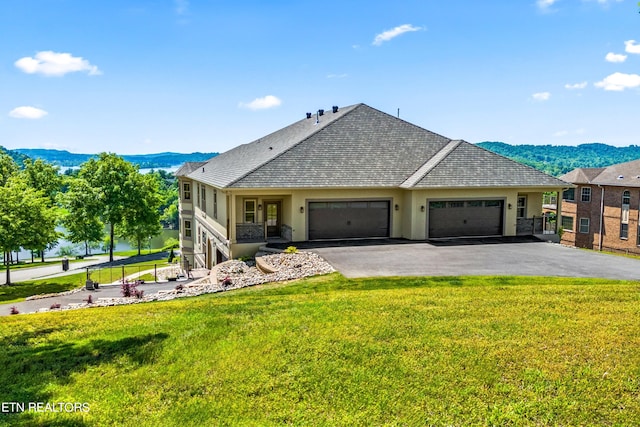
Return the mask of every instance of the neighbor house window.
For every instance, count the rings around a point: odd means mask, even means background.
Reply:
[[[206,187],[204,186],[202,186],[201,191],[201,206],[200,206],[202,210],[206,211]]]
[[[579,228],[579,232],[582,233],[589,233],[590,223],[590,219],[588,218],[580,218]]]
[[[581,201],[584,202],[590,202],[591,200],[591,188],[589,187],[582,187],[581,190]]]
[[[184,237],[192,238],[191,237],[192,235],[191,222],[192,221],[186,220],[184,222]]]
[[[622,198],[621,215],[620,238],[623,239],[627,239],[628,237],[629,210],[630,206],[630,192],[627,190],[623,192]]]
[[[247,223],[255,223],[256,221],[256,200],[245,200],[244,203],[244,222]]]
[[[562,228],[566,231],[573,231],[573,227],[574,221],[573,217],[569,216],[562,216],[561,219],[561,224]]]
[[[526,206],[527,198],[523,196],[517,198],[517,218],[526,218]]]
[[[562,195],[562,199],[564,200],[573,201],[575,200],[575,190],[574,188],[570,188],[563,191]]]
[[[191,198],[191,192],[190,183],[183,183],[183,199],[186,200],[190,200]]]

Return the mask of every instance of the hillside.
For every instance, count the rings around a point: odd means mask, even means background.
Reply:
[[[218,425],[265,426],[297,425],[312,426],[446,426],[640,425],[638,369],[640,365],[637,282],[619,282],[600,279],[491,277],[412,277],[353,279],[332,275],[171,301],[5,317],[0,321],[0,384],[0,402],[83,402],[85,411],[28,411],[0,414],[0,425],[108,426],[195,426]]]
[[[576,146],[539,145],[512,145],[501,142],[482,142],[477,145],[488,150],[528,165],[552,175],[559,176],[579,167],[603,167],[619,163],[640,159],[640,146],[636,145],[625,147],[616,147],[605,144],[597,143],[583,144]]]
[[[169,167],[181,164],[185,162],[191,161],[195,162],[200,161],[205,161],[217,155],[219,153],[203,153],[199,152],[189,153],[181,153],[166,152],[162,153],[134,155],[121,155],[126,160],[137,165],[141,168],[154,168]],[[39,149],[21,149],[7,150],[36,159],[40,159],[59,166],[77,166],[85,162],[90,158],[95,156],[95,154],[85,154],[71,153],[65,150]]]

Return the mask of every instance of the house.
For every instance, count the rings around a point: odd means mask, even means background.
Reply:
[[[452,140],[365,105],[358,104],[347,107],[309,113],[302,119],[271,134],[218,155],[204,164],[186,164],[177,174],[180,186],[181,246],[185,257],[193,265],[210,268],[219,261],[253,254],[269,241],[290,242],[331,239],[402,238],[413,240],[475,236],[507,236],[542,233],[542,197],[544,192],[560,192],[570,184],[461,140]]]
[[[562,197],[563,201],[560,213],[561,225],[563,229],[562,242],[573,246],[593,249],[640,254],[639,204],[640,200],[640,159],[603,168],[578,168],[564,175],[560,178],[577,186],[564,191]]]

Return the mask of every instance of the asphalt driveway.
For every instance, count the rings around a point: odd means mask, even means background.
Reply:
[[[330,244],[303,247],[319,254],[345,276],[350,278],[380,276],[438,276],[461,275],[506,275],[580,277],[640,280],[640,260],[614,255],[572,248],[528,238],[498,238],[494,239],[471,239],[436,242],[424,242],[390,241]]]

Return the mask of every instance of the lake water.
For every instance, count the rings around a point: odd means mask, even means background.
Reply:
[[[58,253],[61,247],[74,247],[74,255],[84,255],[85,251],[83,244],[74,244],[64,239],[60,239],[56,247],[51,250],[45,251],[45,258],[54,257],[59,257]],[[151,249],[159,249],[163,247],[166,240],[170,238],[174,238],[177,240],[179,237],[179,230],[163,229],[161,234],[151,239],[150,244]],[[116,237],[116,243],[114,246],[114,251],[128,251],[126,250],[137,249],[129,245],[127,241]],[[31,260],[31,252],[26,250],[21,250],[19,253],[19,260]],[[91,249],[92,254],[104,253],[103,248]],[[149,244],[143,246],[142,250],[149,249]],[[58,229],[58,231],[63,231],[62,229]],[[13,256],[15,257],[15,252]]]

